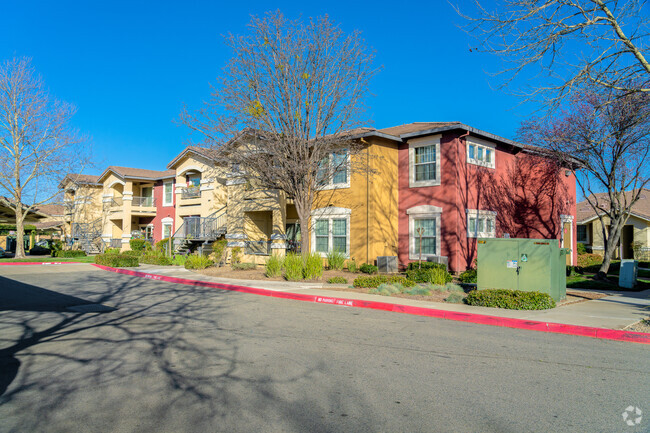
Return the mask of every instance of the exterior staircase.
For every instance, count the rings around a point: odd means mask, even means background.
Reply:
[[[210,254],[212,251],[212,244],[226,234],[226,208],[223,207],[207,217],[187,217],[174,234],[173,239],[174,250],[176,254],[186,255],[194,251],[198,251],[202,254]]]
[[[102,220],[100,218],[88,223],[72,223],[72,230],[73,246],[75,246],[86,252],[86,254],[97,254],[102,252],[103,248],[103,241],[101,237],[102,231]]]

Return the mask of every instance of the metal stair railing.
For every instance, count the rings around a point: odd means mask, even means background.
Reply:
[[[89,254],[95,252],[101,252],[101,248],[98,239],[100,240],[102,231],[101,218],[99,218],[89,223],[72,223],[71,233],[72,237],[85,252]]]
[[[206,241],[215,240],[225,233],[226,227],[227,216],[225,206],[206,217],[186,217],[181,225],[176,231],[173,236],[174,240],[173,242],[176,250],[180,249],[183,244],[187,241],[196,240],[201,240]]]

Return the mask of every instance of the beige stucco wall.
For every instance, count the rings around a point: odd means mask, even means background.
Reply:
[[[66,214],[64,218],[65,222],[64,231],[64,235],[71,235],[71,225],[74,223],[91,223],[102,219],[102,195],[103,187],[99,185],[79,184],[75,185],[69,181],[64,187],[64,205]]]
[[[625,225],[633,227],[633,242],[637,242],[640,243],[642,250],[650,247],[650,222],[635,216],[630,216]],[[602,225],[599,219],[597,219],[585,224],[587,225],[590,238],[586,244],[591,247],[594,254],[604,255],[604,245],[602,231]],[[609,225],[609,218],[604,216],[603,221],[605,225]],[[619,258],[619,253],[618,250],[615,254],[615,258]],[[649,253],[646,249],[644,256],[647,256]]]

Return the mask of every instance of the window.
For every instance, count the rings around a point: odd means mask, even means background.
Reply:
[[[440,135],[436,135],[415,139],[409,141],[409,187],[415,187],[435,186],[440,185],[441,166],[440,168]]]
[[[171,235],[172,227],[172,223],[163,223],[162,226],[162,234],[163,234],[162,238],[169,238]]]
[[[440,230],[442,208],[431,205],[423,205],[410,208],[406,211],[409,216],[409,260],[417,260],[421,257],[424,261],[429,257],[441,255]]]
[[[467,157],[467,163],[484,166],[491,168],[495,168],[496,149],[495,145],[489,142],[472,137],[466,137]]]
[[[467,210],[467,237],[472,238],[476,238],[495,237],[495,225],[496,213],[491,211],[475,210]]]
[[[163,187],[163,206],[173,206],[173,182],[171,181],[167,181],[169,182],[164,182]]]
[[[317,182],[321,185],[321,189],[343,188],[350,187],[349,178],[349,166],[348,159],[349,155],[347,151],[342,152],[332,153],[320,161],[317,173]]]
[[[317,209],[312,212],[312,251],[317,252],[324,256],[328,253],[333,251],[337,251],[349,256],[350,234],[350,209],[331,207]]]
[[[583,243],[588,243],[587,225],[577,225],[577,241]]]
[[[414,218],[415,251],[415,253],[425,255],[436,255],[436,218]]]

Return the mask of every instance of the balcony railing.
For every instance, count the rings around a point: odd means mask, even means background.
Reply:
[[[245,241],[245,254],[256,255],[271,255],[271,241],[261,240],[263,241]]]
[[[121,197],[116,197],[114,198],[106,199],[103,203],[104,208],[113,208],[120,207],[123,205],[123,201]]]
[[[188,199],[199,198],[201,197],[201,193],[200,186],[193,186],[189,187],[186,187],[181,189],[181,198],[184,199]]]
[[[120,238],[112,238],[114,239],[110,239],[109,246],[111,248],[118,248],[118,249],[122,247],[122,239]]]
[[[133,196],[132,206],[139,207],[155,207],[156,205],[156,201],[154,197],[145,197]]]

